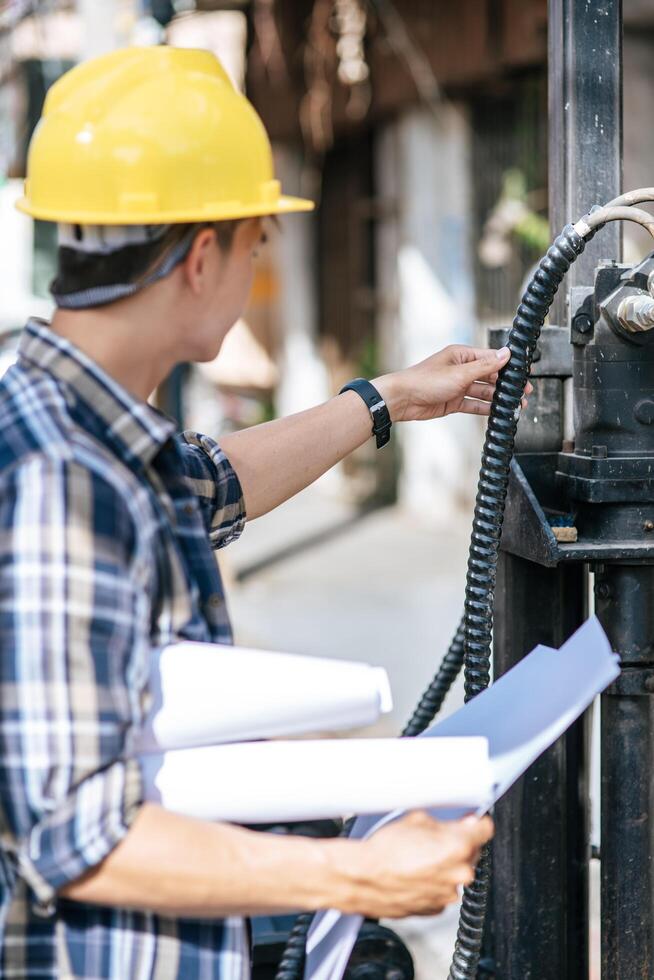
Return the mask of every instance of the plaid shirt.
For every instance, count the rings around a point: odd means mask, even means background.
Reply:
[[[0,382],[0,966],[0,978],[115,980],[241,980],[250,972],[243,919],[191,921],[57,900],[55,891],[101,861],[124,836],[142,801],[139,765],[130,758],[130,743],[148,705],[148,668],[151,649],[181,639],[230,643],[231,632],[214,551],[239,536],[246,519],[239,481],[216,442],[191,432],[175,437],[173,424],[150,406],[134,399],[85,355],[38,321],[30,321],[22,337],[18,360]]]

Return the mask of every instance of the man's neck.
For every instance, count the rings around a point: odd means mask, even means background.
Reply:
[[[162,329],[157,329],[159,321],[155,313],[134,306],[129,311],[122,302],[104,308],[75,311],[58,309],[53,316],[50,329],[74,344],[131,394],[144,401],[167,376],[176,362],[174,354],[166,348]]]

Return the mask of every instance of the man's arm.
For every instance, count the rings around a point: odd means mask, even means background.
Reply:
[[[289,417],[249,428],[221,438],[221,446],[240,479],[249,520],[268,512],[312,483],[325,472],[371,437],[372,426],[370,414],[362,399],[355,392],[349,391],[319,406]],[[411,368],[378,378],[373,382],[386,402],[393,422],[432,419],[457,412],[482,415],[488,414],[498,370],[510,359],[508,350],[492,351],[463,347],[451,347]]]
[[[225,824],[213,824],[170,813],[152,804],[142,806],[127,835],[99,866],[60,890],[60,896],[83,902],[126,908],[147,909],[172,916],[219,917],[331,908],[372,917],[395,917],[438,912],[458,898],[458,887],[472,880],[479,847],[490,838],[493,829],[489,818],[441,824],[418,812],[383,830],[368,841],[322,840],[258,833]]]

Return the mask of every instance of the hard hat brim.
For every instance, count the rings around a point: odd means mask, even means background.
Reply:
[[[61,212],[56,209],[34,207],[26,196],[17,199],[15,206],[18,210],[36,219],[52,222],[71,224],[114,225],[118,223],[122,225],[197,223],[274,215],[313,211],[316,203],[306,199],[281,194],[275,202],[242,204],[236,202],[232,205],[223,203],[216,205],[214,209],[209,205],[200,210],[166,211],[150,211],[121,213],[118,221],[116,212],[96,212],[67,210]]]

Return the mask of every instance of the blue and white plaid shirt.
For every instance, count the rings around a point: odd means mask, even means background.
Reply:
[[[214,551],[237,537],[245,524],[244,504],[238,479],[216,442],[190,432],[176,437],[172,423],[148,405],[137,401],[78,350],[39,321],[30,321],[22,336],[18,360],[0,384],[0,978],[112,980],[241,980],[250,972],[243,919],[190,921],[57,900],[56,891],[101,861],[125,835],[142,801],[139,766],[129,758],[130,740],[147,710],[149,650],[180,638],[229,643],[232,637]]]

